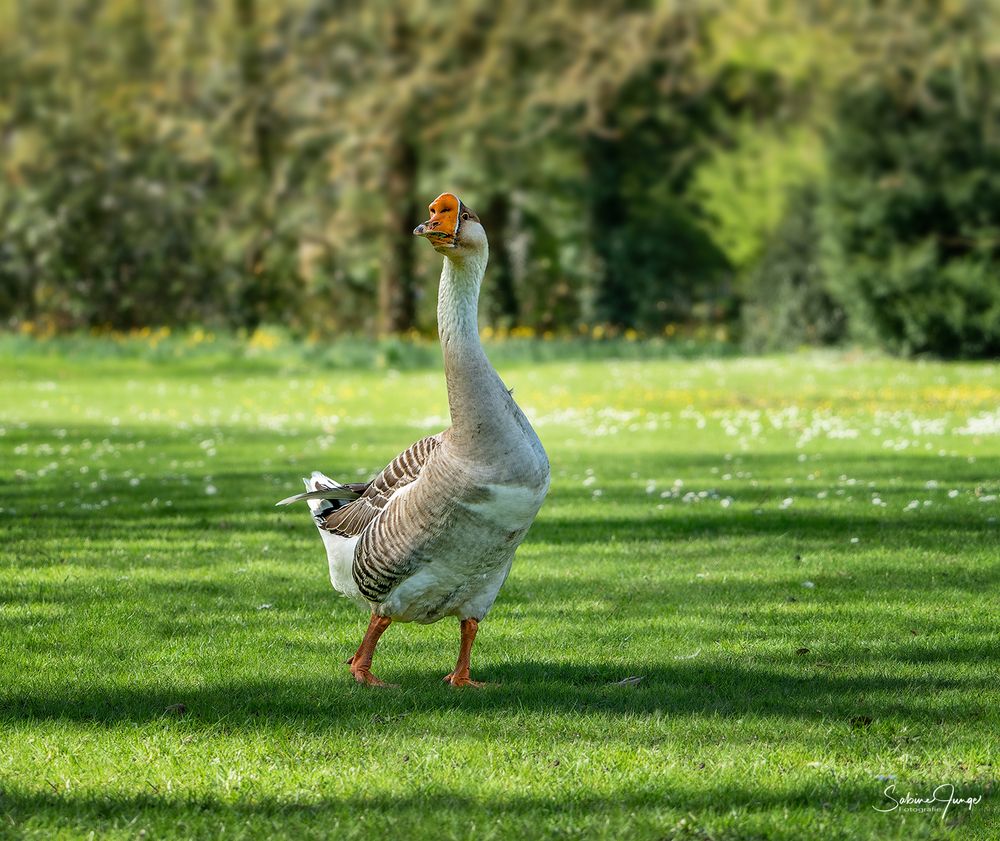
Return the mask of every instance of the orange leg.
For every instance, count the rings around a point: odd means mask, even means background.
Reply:
[[[355,680],[360,683],[376,686],[390,686],[371,674],[372,659],[378,640],[391,623],[392,619],[372,615],[369,625],[362,642],[354,656],[347,661],[350,665],[350,670]]]
[[[470,671],[471,650],[478,630],[478,622],[474,619],[462,619],[461,624],[461,640],[459,656],[455,670],[444,678],[444,681],[454,686],[461,686],[484,687],[484,683],[470,680]]]

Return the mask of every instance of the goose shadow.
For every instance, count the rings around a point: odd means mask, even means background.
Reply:
[[[476,676],[489,683],[483,690],[456,690],[441,683],[444,670],[397,668],[379,673],[399,687],[382,691],[355,685],[336,658],[322,675],[270,677],[248,674],[229,680],[100,686],[29,689],[0,694],[0,722],[59,720],[110,726],[158,721],[184,729],[210,728],[225,720],[227,727],[257,726],[263,721],[292,723],[307,729],[377,728],[383,720],[418,715],[422,732],[440,727],[443,736],[455,726],[428,714],[443,712],[482,715],[530,712],[551,714],[690,717],[709,715],[737,719],[749,716],[783,717],[800,720],[825,720],[849,729],[860,716],[875,722],[935,726],[954,716],[967,723],[991,718],[995,663],[985,663],[982,650],[970,646],[959,651],[927,652],[908,664],[922,666],[920,675],[908,669],[905,674],[841,674],[838,664],[696,659],[667,664],[636,661],[627,669],[606,663],[568,663],[530,659],[479,664]],[[960,677],[942,676],[934,667],[944,662],[977,665],[977,670],[962,669]],[[183,715],[175,716],[177,703],[184,706]]]

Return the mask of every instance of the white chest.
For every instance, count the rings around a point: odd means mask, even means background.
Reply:
[[[549,487],[547,482],[541,486],[507,485],[486,484],[481,487],[484,499],[473,502],[465,503],[464,507],[477,517],[505,530],[510,531],[527,527],[533,521],[539,510]]]

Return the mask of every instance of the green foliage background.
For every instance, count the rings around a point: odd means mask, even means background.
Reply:
[[[676,4],[646,0],[435,3],[225,0],[23,0],[0,5],[0,316],[13,328],[36,331],[187,325],[251,329],[274,322],[300,334],[432,332],[436,266],[409,234],[428,201],[444,189],[457,192],[480,213],[491,235],[492,259],[484,312],[493,327],[574,332],[584,323],[656,334],[680,324],[724,325],[754,348],[849,340],[878,343],[895,352],[990,357],[1000,348],[1000,287],[996,280],[998,229],[997,11],[995,2],[706,2]]]

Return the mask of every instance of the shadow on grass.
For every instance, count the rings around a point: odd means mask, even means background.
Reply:
[[[690,715],[777,716],[835,720],[847,727],[853,717],[932,723],[958,713],[965,719],[986,715],[980,692],[996,683],[971,674],[959,680],[932,675],[901,677],[884,673],[894,662],[884,655],[877,676],[847,676],[832,670],[758,660],[696,661],[665,666],[659,653],[630,667],[644,679],[638,686],[609,686],[626,675],[602,662],[589,666],[537,661],[491,665],[477,676],[498,684],[481,693],[453,692],[439,685],[441,674],[418,670],[382,675],[405,686],[399,692],[377,693],[352,686],[344,669],[333,666],[328,676],[271,678],[257,674],[218,683],[142,685],[140,680],[103,687],[62,686],[46,691],[29,688],[14,695],[0,687],[0,720],[60,719],[87,722],[148,722],[163,718],[166,707],[183,702],[190,713],[173,724],[179,727],[276,719],[313,727],[363,723],[379,716],[459,708],[471,711]],[[136,564],[135,558],[104,559],[100,547],[122,541],[131,545],[166,528],[189,557],[177,562],[169,546],[148,562],[177,572],[176,580],[137,584],[125,597],[134,604],[170,605],[189,595],[203,601],[182,618],[162,619],[162,635],[221,636],[215,621],[199,615],[208,603],[223,615],[252,614],[255,603],[239,599],[236,584],[185,580],[183,563],[204,564],[203,547],[217,554],[227,550],[221,537],[229,532],[293,534],[302,544],[319,582],[325,579],[321,546],[304,509],[289,515],[273,510],[274,498],[285,494],[262,483],[258,469],[224,471],[216,467],[212,478],[226,493],[206,498],[202,487],[174,486],[176,505],[170,513],[153,512],[136,503],[124,482],[80,494],[93,498],[116,490],[130,503],[103,510],[82,510],[77,504],[41,512],[38,506],[67,496],[59,477],[0,484],[5,503],[25,513],[5,523],[14,566],[62,562],[67,555],[75,566]],[[567,557],[584,545],[607,546],[609,534],[627,544],[665,544],[673,555],[683,555],[690,539],[737,537],[771,541],[784,536],[805,544],[844,545],[851,528],[875,530],[896,547],[936,549],[958,538],[966,549],[995,545],[996,529],[977,518],[922,514],[918,523],[900,516],[828,512],[818,507],[761,516],[699,505],[654,512],[646,495],[632,490],[620,497],[626,503],[641,500],[647,511],[627,517],[590,502],[585,491],[557,487],[553,495],[573,516],[541,514],[528,542],[567,548]],[[505,594],[508,605],[529,606],[540,600],[550,609],[572,604],[583,594],[603,593],[629,616],[655,617],[672,605],[694,606],[715,620],[719,610],[761,609],[782,605],[787,589],[806,599],[796,581],[737,581],[723,586],[680,579],[647,583],[634,593],[635,555],[622,551],[617,595],[607,593],[608,581],[592,575],[544,578],[538,595],[512,581]],[[837,456],[838,469],[872,475],[887,467],[913,487],[942,465],[938,458],[894,454],[883,459]],[[899,574],[871,582],[846,583],[812,574],[820,590],[853,598],[890,600],[901,590],[932,587]],[[649,473],[707,472],[719,463],[719,454],[661,453],[640,454]],[[947,584],[983,591],[1000,586],[1000,566],[966,570],[951,568],[938,573]],[[45,590],[47,602],[64,602],[68,613],[109,597],[103,590],[70,585]],[[787,454],[746,455],[743,468],[778,475],[795,458]],[[232,435],[259,448],[289,442],[288,436],[239,430]],[[12,429],[8,438],[40,444],[54,439],[53,428]],[[988,466],[985,459],[975,466],[956,461],[951,480],[979,481]],[[985,666],[983,650],[953,648],[947,661]],[[257,591],[287,592],[287,578],[260,573]],[[610,455],[589,460],[607,476],[622,476],[622,466]],[[28,606],[39,600],[36,590],[12,591],[5,597]],[[782,634],[808,624],[810,616],[783,619]],[[73,436],[108,437],[108,429],[74,429]],[[298,476],[302,468],[274,465],[270,474]],[[65,545],[39,553],[40,536]],[[756,489],[751,493],[785,493],[776,477],[770,489]],[[152,428],[142,437],[154,448],[158,432]],[[84,537],[88,543],[88,558],[75,553]],[[602,631],[594,616],[584,616],[596,635]],[[920,662],[938,662],[935,652],[922,652]],[[644,564],[662,552],[659,546],[644,553]],[[176,449],[179,442],[160,429],[159,435]],[[412,430],[398,429],[400,440],[410,440]],[[309,595],[299,590],[292,600],[305,603]],[[650,635],[650,644],[663,646],[663,638]],[[574,504],[592,506],[582,516]]]
[[[777,478],[754,489],[736,481],[725,486],[725,493],[735,495],[737,504],[727,510],[710,501],[689,505],[673,500],[656,509],[657,500],[638,488],[608,487],[601,504],[592,501],[590,491],[556,483],[530,533],[529,542],[576,546],[606,544],[610,535],[625,544],[667,541],[678,546],[691,539],[738,537],[768,540],[780,537],[803,546],[845,544],[850,536],[871,536],[887,545],[940,549],[941,539],[1000,547],[1000,529],[985,517],[986,508],[951,505],[915,513],[877,512],[861,501],[847,504],[833,498],[827,505],[804,495],[801,507],[778,511],[773,504],[789,492]],[[295,486],[266,485],[257,471],[214,470],[211,482],[223,489],[218,496],[207,496],[200,482],[157,484],[154,476],[138,491],[124,480],[106,482],[99,491],[85,490],[75,496],[57,481],[16,482],[0,480],[0,498],[6,508],[18,511],[16,519],[5,519],[9,537],[84,539],[95,543],[145,539],[168,530],[172,535],[202,537],[209,541],[227,532],[250,536],[286,533],[315,536],[305,506],[275,510],[274,501]],[[717,461],[714,455],[663,456],[663,470],[700,470]],[[920,494],[917,484],[887,490],[896,499]],[[297,477],[305,468],[270,468],[270,472]],[[773,455],[747,457],[749,465],[788,457]],[[950,477],[954,484],[983,481],[981,473],[963,480]],[[350,476],[352,471],[327,468],[330,475]],[[114,496],[120,501],[103,509],[98,503]],[[158,509],[145,504],[153,496],[160,497]],[[857,465],[871,468],[871,461],[859,457]],[[745,504],[769,506],[757,513]],[[161,499],[171,499],[171,508],[163,507]],[[605,469],[610,473],[617,468],[610,464]]]
[[[662,838],[747,838],[728,820],[717,835],[702,834],[698,825],[724,818],[772,813],[779,824],[789,820],[789,811],[844,817],[844,812],[860,812],[863,825],[896,831],[899,816],[878,814],[870,807],[883,802],[879,783],[847,783],[817,777],[816,783],[790,785],[780,789],[701,782],[699,771],[693,769],[683,777],[689,784],[683,787],[671,782],[599,793],[570,783],[572,798],[553,794],[476,797],[465,794],[416,789],[405,792],[294,800],[271,797],[222,798],[160,794],[116,795],[61,794],[10,787],[0,792],[0,807],[14,826],[35,816],[73,826],[100,826],[125,819],[133,830],[151,821],[167,827],[192,829],[214,824],[242,829],[262,825],[285,829],[291,826],[310,837],[323,837],[334,827],[351,836],[369,836],[374,829],[417,828],[437,837],[467,837],[472,824],[489,822],[490,828],[519,827],[535,838],[554,821],[565,834],[567,820],[579,825],[602,827],[606,817],[661,825]],[[942,828],[962,825],[970,820],[970,813],[955,808]],[[983,794],[983,785],[957,786],[956,796]],[[912,837],[941,837],[938,833],[924,834],[930,819]],[[791,832],[766,837],[795,837],[794,826]]]
[[[907,822],[901,834],[900,817],[873,812],[872,805],[884,802],[877,784],[825,783],[771,790],[764,787],[715,785],[677,789],[668,785],[626,789],[599,794],[574,787],[571,799],[550,795],[518,795],[481,797],[419,789],[405,793],[307,799],[182,797],[175,795],[62,795],[14,789],[0,793],[0,806],[12,828],[57,826],[82,831],[141,831],[200,837],[235,834],[239,837],[372,838],[372,834],[441,839],[470,837],[470,832],[486,832],[491,837],[541,838],[583,834],[608,837],[609,819],[618,828],[662,839],[712,839],[728,841],[750,837],[742,826],[748,822],[769,827],[759,838],[800,838],[808,823],[846,824],[887,838],[942,839],[958,828],[982,825],[980,815],[953,808],[946,821]],[[982,785],[959,793],[976,796],[982,792]]]
[[[956,716],[966,723],[992,716],[992,706],[984,692],[996,684],[983,670],[954,679],[928,672],[917,676],[891,676],[883,668],[864,675],[839,675],[836,668],[778,666],[760,658],[741,663],[728,661],[663,665],[636,664],[639,685],[620,685],[622,667],[601,663],[590,665],[527,661],[482,665],[476,675],[491,684],[481,691],[455,690],[442,684],[442,673],[419,668],[381,672],[382,677],[400,684],[400,688],[379,690],[354,685],[344,666],[334,660],[327,675],[273,678],[250,676],[214,683],[201,679],[196,684],[130,685],[120,681],[106,687],[60,687],[45,691],[34,689],[0,695],[0,721],[64,720],[112,725],[160,721],[180,729],[284,722],[310,728],[346,727],[377,730],[385,719],[417,713],[509,713],[743,717],[748,716],[786,717],[827,721],[833,726],[864,728],[892,720],[899,724],[939,725]],[[969,650],[938,655],[937,662],[955,662],[958,657],[982,665],[981,652]],[[168,708],[183,703],[187,711],[182,718],[173,717]],[[441,721],[442,735],[454,730],[454,722]],[[929,666],[934,659],[929,653],[920,662]],[[421,720],[422,732],[436,724]]]

